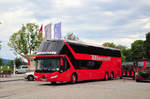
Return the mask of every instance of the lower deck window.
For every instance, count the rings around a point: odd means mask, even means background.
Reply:
[[[84,70],[85,68],[85,70],[90,69],[99,69],[102,63],[102,61],[98,61],[88,60],[77,60],[76,65],[76,69],[80,69]]]

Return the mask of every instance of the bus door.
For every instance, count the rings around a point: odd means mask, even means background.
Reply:
[[[89,73],[87,65],[87,60],[77,60],[76,63],[77,72],[76,70],[78,76],[78,80],[89,80]]]
[[[71,70],[68,69],[70,69],[70,65],[68,61],[65,57],[61,58],[60,59],[60,71],[59,69],[60,76],[59,80],[62,81],[70,81],[71,74],[72,74]]]

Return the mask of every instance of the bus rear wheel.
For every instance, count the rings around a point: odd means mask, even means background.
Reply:
[[[138,79],[136,79],[136,82],[140,82],[140,80]]]
[[[114,78],[114,73],[112,72],[110,77],[112,81]]]
[[[136,82],[140,82],[140,79],[136,77]]]
[[[104,80],[108,80],[109,78],[109,76],[107,72],[105,74]]]
[[[71,79],[71,83],[76,83],[77,81],[77,76],[74,74],[72,74]]]

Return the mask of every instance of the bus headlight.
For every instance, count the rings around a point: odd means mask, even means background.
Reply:
[[[55,78],[59,76],[57,75],[53,76],[49,78]]]

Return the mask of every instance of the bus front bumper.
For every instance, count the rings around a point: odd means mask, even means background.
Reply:
[[[50,73],[36,73],[35,71],[34,75],[35,81],[39,81],[50,82],[57,82],[59,77],[59,73],[58,72]]]
[[[51,82],[57,82],[58,81],[57,78],[58,80],[58,75],[53,75],[55,76],[47,77],[41,77],[35,76],[35,80],[38,81]]]

